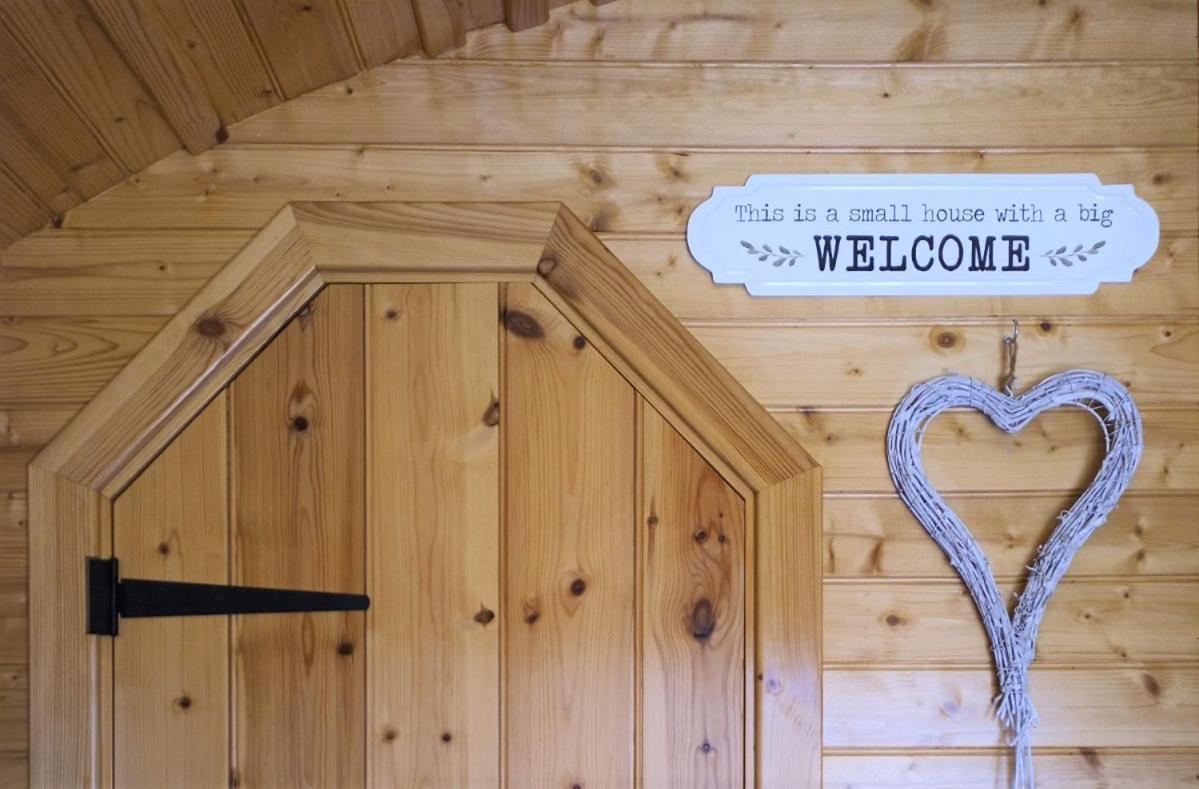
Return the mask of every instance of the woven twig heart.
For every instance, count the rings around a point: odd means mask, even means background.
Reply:
[[[1000,689],[995,713],[1005,727],[1017,755],[1012,787],[1034,787],[1031,753],[1031,731],[1037,717],[1028,694],[1028,670],[1034,656],[1039,625],[1047,603],[1078,549],[1106,520],[1130,482],[1144,448],[1141,416],[1129,392],[1118,382],[1096,371],[1072,370],[1052,376],[1019,397],[1009,397],[980,382],[961,375],[948,375],[918,385],[898,404],[887,434],[888,462],[892,479],[902,500],[945,553],[973,596],[989,638]],[[928,481],[921,460],[921,440],[929,422],[947,409],[967,407],[982,411],[999,429],[1015,434],[1045,410],[1065,406],[1081,407],[1096,416],[1103,428],[1107,452],[1092,483],[1067,511],[1060,515],[1057,527],[1038,549],[1013,616],[1009,615],[986,557],[970,532]]]

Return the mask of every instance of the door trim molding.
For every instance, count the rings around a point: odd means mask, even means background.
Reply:
[[[336,202],[289,203],[225,265],[38,455],[30,466],[30,774],[33,787],[111,785],[111,642],[86,634],[86,556],[111,556],[112,501],[326,283],[517,281],[533,283],[745,498],[754,515],[754,554],[748,557],[753,658],[746,666],[746,748],[755,748],[746,783],[768,787],[820,783],[821,707],[821,479],[819,466],[566,206],[559,203]],[[752,601],[765,597],[783,602],[766,610]]]

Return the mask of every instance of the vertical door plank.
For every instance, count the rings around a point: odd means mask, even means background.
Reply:
[[[644,786],[730,787],[743,785],[745,520],[743,500],[689,444],[651,406],[642,408],[641,445],[642,499],[645,515],[639,527],[643,558],[642,645],[642,736]]]
[[[119,787],[210,787],[229,783],[228,722],[228,616],[124,619],[119,638],[114,639],[114,784]],[[114,554],[119,558],[121,576],[217,584],[228,583],[226,394],[220,394],[114,502]]]
[[[499,594],[499,431],[498,291],[495,283],[371,286],[368,325],[368,593],[373,601],[368,616],[369,769],[371,786],[498,787],[499,753]]]
[[[353,285],[327,287],[231,384],[233,573],[236,584],[360,593],[365,590],[363,287]],[[365,783],[364,613],[330,612],[237,617],[234,624],[235,777],[245,786],[351,786]]]
[[[633,781],[633,667],[635,512],[634,394],[630,386],[531,285],[510,284],[504,321],[506,366],[503,402],[506,533],[505,599],[507,780],[510,787],[628,787]]]

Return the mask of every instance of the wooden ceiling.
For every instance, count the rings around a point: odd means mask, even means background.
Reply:
[[[563,5],[565,0],[1,0],[0,5],[0,248],[48,223],[58,224],[66,211],[182,147],[197,154],[227,139],[227,126],[308,91],[393,60],[415,55],[438,56],[464,44],[466,31],[504,22],[514,32],[546,22],[550,6]]]

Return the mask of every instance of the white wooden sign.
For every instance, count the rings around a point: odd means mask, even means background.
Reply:
[[[1023,175],[753,175],[741,187],[720,187],[690,215],[687,232],[691,255],[711,272],[716,283],[742,283],[752,295],[950,295],[1085,294],[1094,292],[1101,282],[1129,282],[1134,270],[1152,258],[1159,241],[1159,221],[1151,206],[1135,195],[1131,185],[1103,185],[1094,174]]]

